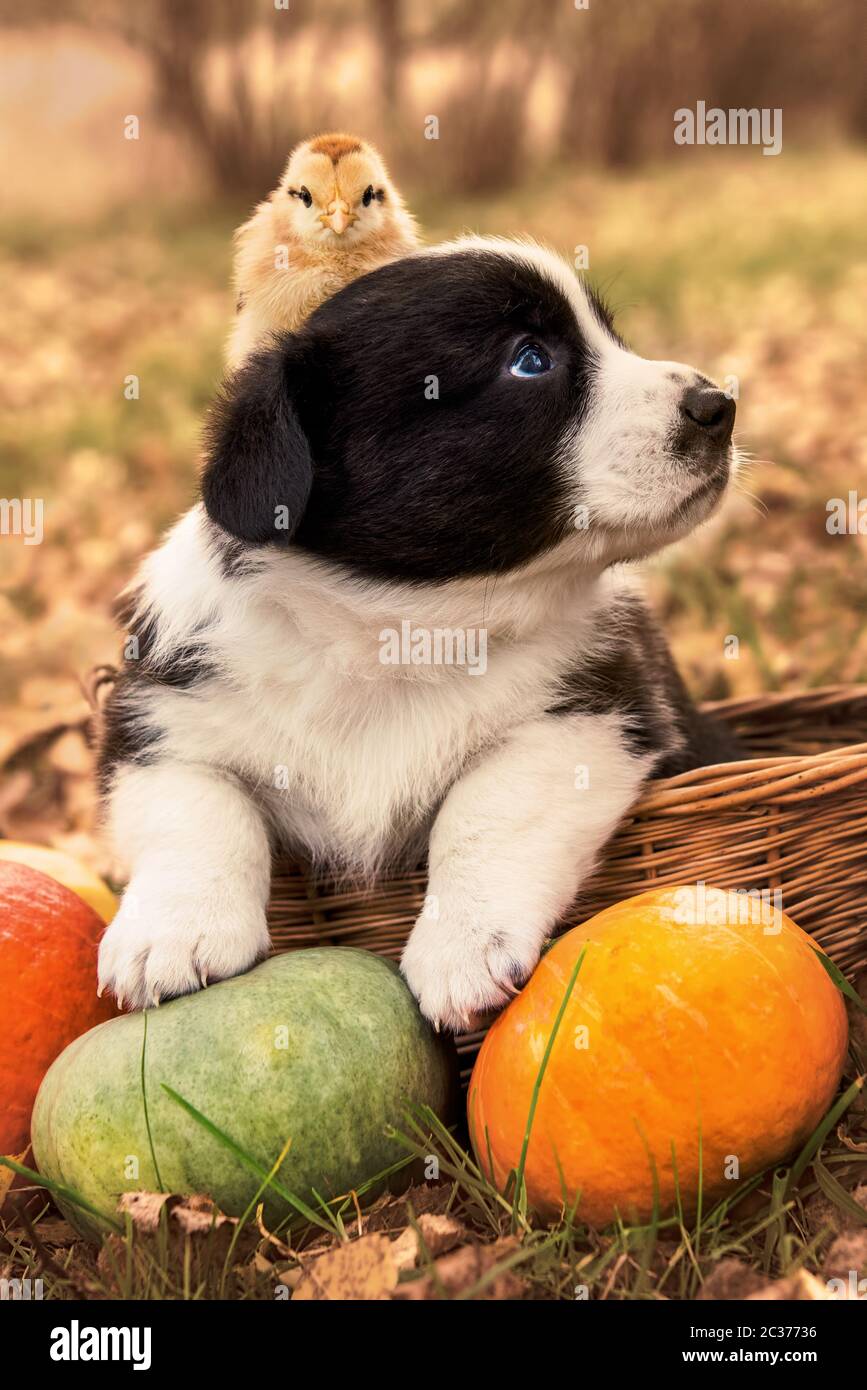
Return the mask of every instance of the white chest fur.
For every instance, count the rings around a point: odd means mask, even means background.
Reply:
[[[212,558],[198,513],[190,513],[148,565],[145,582],[164,648],[193,641],[216,674],[198,686],[149,695],[147,713],[171,757],[232,771],[252,790],[279,836],[319,857],[369,874],[426,826],[452,782],[483,752],[497,745],[514,727],[541,714],[554,698],[559,679],[587,655],[598,632],[595,601],[588,604],[586,590],[538,575],[528,592],[505,584],[489,595],[484,581],[468,581],[449,590],[389,589],[335,576],[325,583],[323,567],[300,555],[264,555],[254,573],[227,578]],[[406,641],[407,633],[430,637],[430,643]]]

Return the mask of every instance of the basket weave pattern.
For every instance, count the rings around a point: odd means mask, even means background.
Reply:
[[[835,686],[797,694],[718,702],[705,708],[734,727],[753,757],[739,763],[712,766],[653,782],[610,843],[598,870],[557,930],[565,930],[615,902],[655,886],[701,882],[726,889],[781,890],[783,907],[850,976],[867,966],[867,686]],[[310,875],[302,865],[279,859],[274,866],[269,922],[275,952],[323,944],[353,945],[397,959],[424,900],[426,877],[422,869],[382,881],[372,892]],[[477,1050],[482,1032],[459,1038],[459,1050],[469,1056]]]

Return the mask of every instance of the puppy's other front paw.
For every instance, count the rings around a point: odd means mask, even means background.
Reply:
[[[503,1007],[517,992],[532,972],[538,960],[542,937],[535,933],[523,933],[512,928],[483,925],[470,916],[432,921],[422,915],[414,926],[401,960],[401,969],[424,1014],[438,1030],[442,1028],[455,1032],[472,1031],[486,1014]]]
[[[139,1010],[176,996],[197,991],[201,986],[245,972],[268,952],[269,938],[263,910],[254,902],[195,898],[138,889],[134,883],[125,895],[120,910],[101,940],[98,965],[99,990],[112,990],[120,1004]]]

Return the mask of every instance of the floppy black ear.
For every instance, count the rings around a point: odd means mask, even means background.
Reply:
[[[247,542],[288,544],[301,521],[311,489],[313,477],[311,451],[294,406],[289,378],[295,364],[291,347],[285,343],[253,355],[242,368],[227,379],[210,412],[205,433],[206,464],[201,483],[203,502],[210,517],[232,536]]]

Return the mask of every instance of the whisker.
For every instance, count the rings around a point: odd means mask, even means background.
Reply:
[[[764,516],[769,516],[769,509],[766,503],[758,496],[746,488],[740,485],[740,480],[736,479],[734,483],[734,489],[738,495],[743,497],[748,501],[752,503],[757,511]]]

